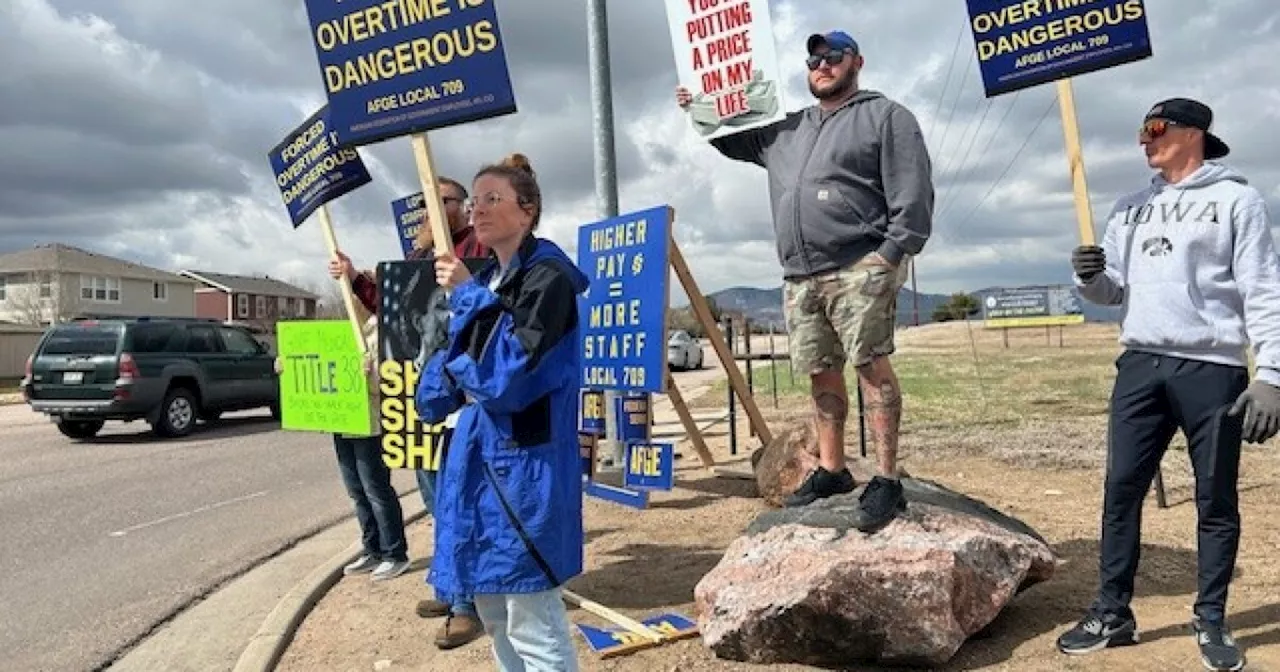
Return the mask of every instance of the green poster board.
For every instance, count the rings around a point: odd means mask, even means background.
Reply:
[[[347,320],[307,320],[303,321],[285,321],[277,323],[277,341],[281,370],[279,378],[283,430],[327,432],[366,436],[374,435],[367,378],[363,371],[362,356],[356,342],[351,322]]]

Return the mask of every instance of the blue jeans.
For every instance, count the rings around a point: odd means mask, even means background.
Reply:
[[[492,639],[492,650],[500,672],[578,672],[578,663],[566,609],[562,600],[560,587],[536,593],[514,594],[477,594],[475,599],[480,619],[486,632]]]
[[[390,470],[383,461],[379,437],[346,437],[334,434],[335,450],[344,486],[354,503],[356,517],[361,529],[362,539],[365,554],[381,560],[406,561],[408,557],[402,510],[396,492],[392,486]]]
[[[416,473],[417,480],[426,511],[434,516],[434,502],[436,490],[436,481],[438,477],[438,472],[419,469]],[[434,590],[435,599],[450,605],[450,610],[453,615],[465,615],[476,616],[476,610],[473,600],[470,596],[458,595],[447,595],[438,590]],[[424,584],[430,571],[429,565],[424,575]]]

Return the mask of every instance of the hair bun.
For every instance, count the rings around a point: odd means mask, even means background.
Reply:
[[[527,156],[521,153],[512,153],[502,160],[502,165],[507,167],[523,171],[533,175],[535,174]]]

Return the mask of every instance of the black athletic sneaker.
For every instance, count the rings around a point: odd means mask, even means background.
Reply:
[[[867,485],[860,497],[860,518],[857,527],[861,532],[872,533],[882,528],[893,520],[897,514],[906,510],[906,503],[901,482],[898,480],[875,476]]]
[[[784,500],[784,507],[798,507],[810,504],[819,499],[834,495],[852,492],[856,487],[855,479],[847,467],[837,472],[828,471],[824,467],[820,466],[811,471],[804,481],[795,492]]]
[[[1138,639],[1136,619],[1111,613],[1101,614],[1090,612],[1087,616],[1057,639],[1057,647],[1062,653],[1078,655],[1092,653],[1106,648],[1136,644]]]
[[[1234,638],[1224,623],[1202,620],[1198,617],[1193,619],[1193,628],[1205,670],[1216,671],[1236,671],[1244,668],[1245,660]]]

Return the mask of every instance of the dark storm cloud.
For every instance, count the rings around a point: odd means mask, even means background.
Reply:
[[[203,5],[156,0],[110,3],[72,0],[13,0],[0,8],[0,101],[0,233],[0,250],[25,246],[36,233],[113,249],[112,230],[134,231],[152,225],[173,232],[145,252],[147,259],[199,259],[235,270],[270,269],[283,262],[280,245],[298,245],[287,257],[322,253],[314,225],[292,232],[268,167],[266,153],[324,98],[302,1],[231,0]],[[1055,94],[1052,84],[988,101],[983,95],[963,3],[919,0],[873,3],[809,0],[771,5],[791,109],[809,103],[801,65],[805,34],[840,27],[857,36],[867,60],[863,83],[907,104],[922,122],[933,154],[939,209],[934,238],[921,261],[921,280],[952,289],[1016,276],[1051,282],[1065,271],[1042,260],[1057,259],[1075,243],[1075,218],[1057,107],[1031,132]],[[1156,58],[1076,78],[1075,91],[1097,226],[1117,196],[1145,185],[1150,175],[1134,137],[1137,125],[1151,102],[1172,95],[1199,96],[1218,110],[1218,129],[1235,150],[1229,160],[1276,203],[1280,142],[1271,131],[1280,113],[1273,68],[1280,5],[1259,0],[1218,1],[1164,0],[1147,3]],[[677,239],[713,248],[752,240],[773,247],[764,171],[727,161],[671,123],[675,66],[661,1],[608,3],[621,202],[638,208],[665,201],[678,207]],[[515,150],[529,154],[542,179],[550,215],[581,208],[595,193],[585,7],[581,0],[502,1],[497,2],[520,113],[431,134],[438,169],[467,183],[477,167]],[[419,189],[407,138],[361,148],[376,181],[334,205],[345,239],[368,250],[394,250],[389,201]],[[743,283],[766,285],[778,270],[757,264],[737,270]],[[1028,253],[1041,263],[1014,262]]]

